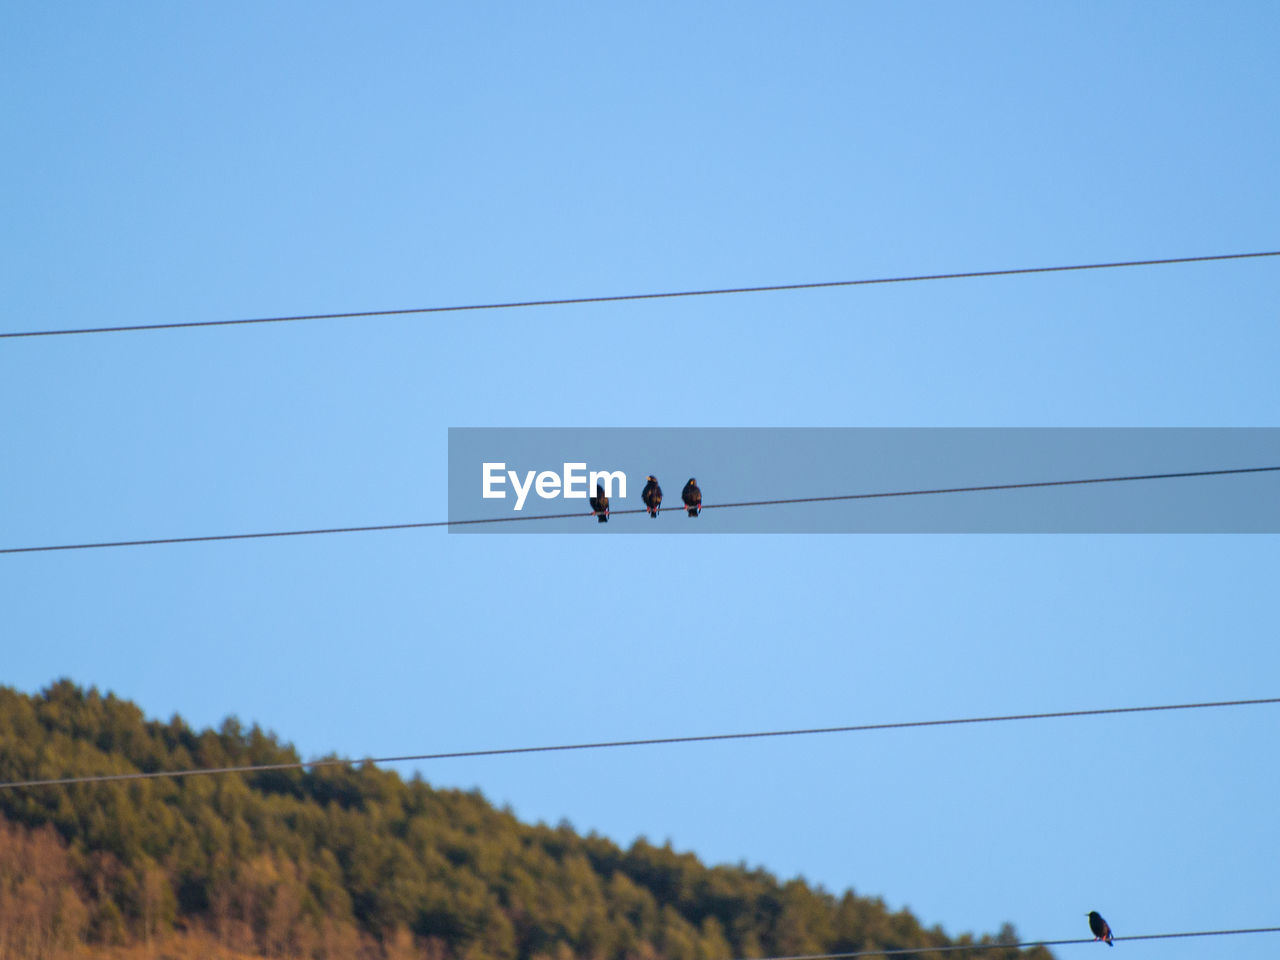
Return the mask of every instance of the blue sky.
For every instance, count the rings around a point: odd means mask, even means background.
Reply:
[[[1267,2],[1139,4],[648,4],[641,8],[319,3],[10,7],[0,27],[3,331],[387,309],[1277,250],[1280,11]],[[431,530],[2,557],[4,683],[32,692],[65,675],[204,726],[232,713],[275,730],[306,754],[374,755],[1277,695],[1275,535],[460,537]],[[1278,261],[1266,260],[685,300],[0,341],[0,545],[13,546],[436,520],[447,515],[447,429],[472,426],[1276,427]],[[422,770],[433,784],[478,788],[527,819],[567,820],[629,844],[636,836],[886,899],[953,933],[1014,923],[1029,938],[1082,936],[1085,910],[1100,909],[1120,934],[1276,925],[1275,707],[442,763]],[[1202,957],[1207,943],[1166,941],[1125,945],[1132,957]],[[1272,937],[1226,940],[1238,958],[1272,956]]]

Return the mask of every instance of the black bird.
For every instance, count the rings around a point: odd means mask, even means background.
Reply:
[[[699,516],[702,504],[702,494],[695,478],[690,478],[682,490],[682,499],[690,518]]]
[[[649,475],[645,486],[642,492],[642,500],[652,518],[657,518],[663,495],[662,490],[657,481],[655,476]]]
[[[1092,911],[1087,914],[1091,931],[1094,935],[1094,939],[1106,942],[1108,946],[1113,946],[1113,935],[1108,923],[1097,911]]]
[[[589,498],[589,503],[591,508],[595,514],[599,523],[607,523],[609,518],[609,499],[605,494],[603,486],[598,483],[595,497]]]

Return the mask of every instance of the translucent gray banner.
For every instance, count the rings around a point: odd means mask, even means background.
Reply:
[[[679,534],[712,533],[1280,533],[1280,428],[449,428],[449,518],[451,532],[482,533]],[[660,484],[664,496],[655,517],[641,500],[650,475]],[[682,489],[694,478],[702,496],[702,509],[692,516],[682,502]],[[608,522],[590,505],[598,484],[609,489]]]

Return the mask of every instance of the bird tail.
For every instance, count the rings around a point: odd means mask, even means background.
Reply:
[[[689,517],[697,517],[700,512],[699,508],[695,506],[690,506],[687,511]]]
[[[598,523],[608,523],[608,512],[604,511],[597,514]]]

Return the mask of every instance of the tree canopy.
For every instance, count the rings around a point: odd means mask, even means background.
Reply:
[[[693,855],[638,839],[626,849],[600,835],[579,835],[568,825],[524,824],[477,793],[439,789],[369,765],[335,765],[316,768],[0,789],[0,956],[51,957],[85,943],[142,943],[179,929],[215,940],[229,950],[280,958],[421,957],[431,960],[718,960],[869,950],[1018,942],[1010,925],[994,936],[952,938],[875,898],[829,892],[742,866],[705,866]],[[90,775],[300,762],[296,750],[270,733],[229,718],[216,730],[195,731],[177,716],[166,722],[149,720],[129,701],[63,680],[34,696],[0,687],[0,782]],[[1050,960],[1049,951],[1003,948],[919,955],[928,960]]]

